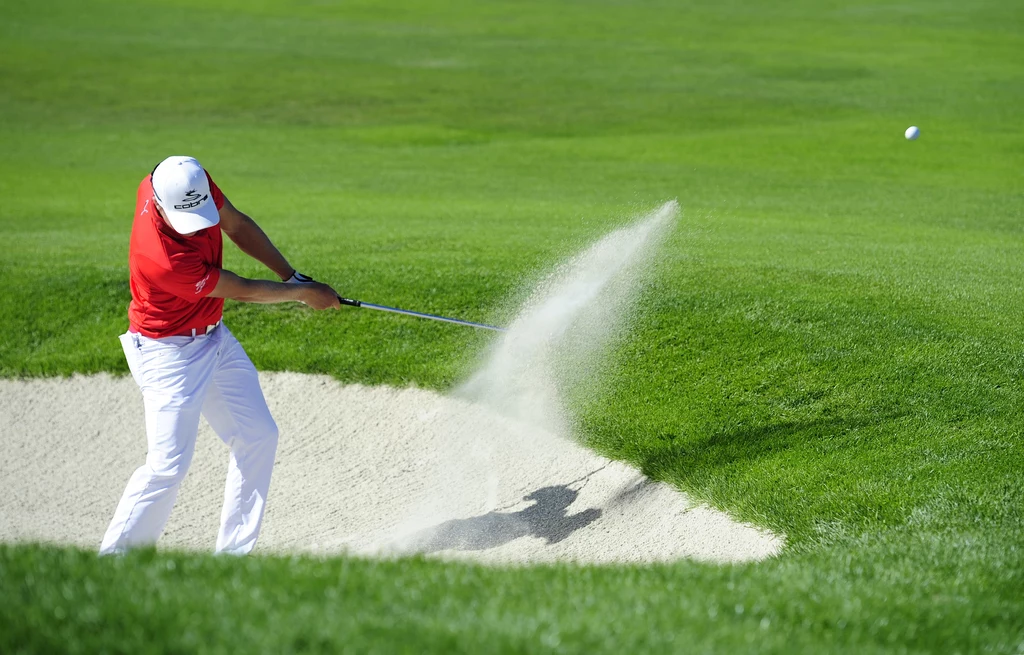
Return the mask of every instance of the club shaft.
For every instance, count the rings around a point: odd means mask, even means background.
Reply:
[[[448,317],[402,309],[344,298],[340,298],[341,304],[355,307],[359,307],[400,314],[460,325],[501,332],[506,332],[505,328]]]

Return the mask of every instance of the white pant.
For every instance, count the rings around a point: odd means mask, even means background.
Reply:
[[[127,332],[120,339],[132,374],[144,397],[148,451],[145,464],[132,475],[102,542],[100,554],[122,552],[134,546],[155,543],[163,531],[192,458],[201,413],[231,451],[220,529],[216,545],[216,552],[246,554],[253,549],[259,533],[276,452],[278,432],[259,385],[256,369],[232,333],[222,324],[208,334],[191,337],[150,338]]]

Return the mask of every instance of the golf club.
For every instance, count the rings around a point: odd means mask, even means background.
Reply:
[[[506,332],[505,328],[479,323],[436,315],[390,307],[346,298],[339,296],[339,301],[343,305],[361,308],[367,308],[417,317],[467,326],[501,332]]]

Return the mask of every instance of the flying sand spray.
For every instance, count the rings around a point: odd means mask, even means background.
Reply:
[[[672,201],[630,225],[613,231],[576,256],[562,263],[536,287],[506,331],[492,347],[482,366],[455,392],[456,397],[507,417],[507,426],[519,436],[516,440],[498,439],[481,432],[481,426],[457,416],[431,416],[432,428],[448,432],[445,448],[431,465],[434,492],[428,505],[411,508],[409,519],[392,533],[383,549],[395,552],[415,552],[428,543],[431,550],[443,549],[436,529],[439,523],[452,517],[493,516],[500,497],[507,496],[517,472],[499,470],[497,463],[508,459],[498,450],[515,447],[518,457],[529,457],[556,471],[561,465],[552,459],[551,439],[572,438],[572,421],[563,401],[563,394],[592,375],[613,338],[628,325],[633,304],[651,268],[657,248],[669,232],[679,212],[678,203]]]
[[[487,361],[459,390],[459,395],[484,404],[516,419],[529,422],[562,436],[568,436],[569,429],[560,391],[582,380],[594,370],[612,337],[628,324],[632,305],[639,292],[656,251],[678,214],[678,202],[672,201],[631,225],[611,232],[581,253],[558,266],[534,291],[508,329],[492,350]]]

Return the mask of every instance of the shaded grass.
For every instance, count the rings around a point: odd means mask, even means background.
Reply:
[[[10,628],[0,639],[6,651],[121,652],[222,652],[252,649],[269,652],[513,652],[672,651],[677,652],[817,650],[823,642],[834,652],[886,652],[893,650],[960,652],[1011,651],[1024,634],[1008,630],[1020,606],[1007,600],[1022,581],[1019,575],[978,575],[977,561],[999,562],[998,553],[971,550],[973,536],[920,530],[912,543],[887,534],[843,540],[856,548],[838,548],[828,554],[798,555],[757,565],[720,567],[688,563],[644,568],[545,566],[509,570],[462,564],[441,565],[420,559],[379,562],[355,559],[267,558],[237,559],[141,551],[126,558],[103,559],[68,549],[0,547],[0,579],[11,592],[0,598],[0,616]],[[919,584],[921,567],[933,569],[928,584]],[[934,566],[954,556],[958,566]]]

